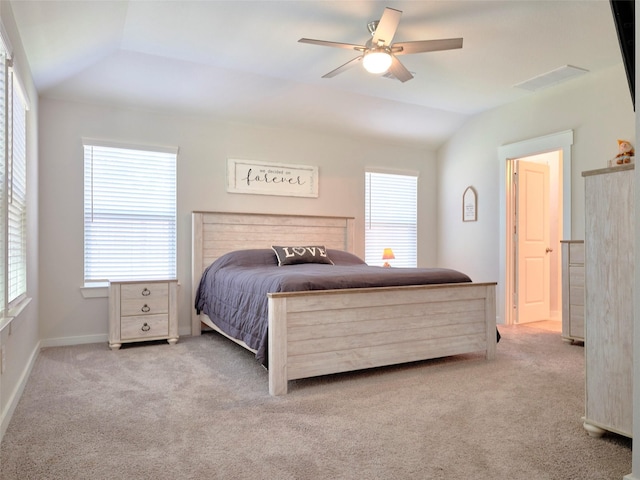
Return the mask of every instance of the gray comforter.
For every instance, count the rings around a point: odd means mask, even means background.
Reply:
[[[198,313],[204,313],[225,333],[244,342],[257,351],[256,360],[266,365],[268,357],[267,350],[268,302],[267,293],[352,288],[470,282],[470,277],[455,270],[439,268],[387,268],[368,266],[358,257],[346,252],[328,249],[328,254],[335,265],[307,263],[279,267],[274,251],[267,249],[234,251],[222,256],[205,270],[196,293],[195,306]]]

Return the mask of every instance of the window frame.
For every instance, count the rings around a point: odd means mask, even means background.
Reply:
[[[365,172],[364,226],[365,234],[365,262],[370,265],[383,265],[384,261],[382,257],[385,248],[391,248],[395,256],[394,260],[389,260],[390,266],[416,268],[418,256],[418,184],[419,176],[418,172],[367,168]],[[390,179],[397,180],[396,186],[409,186],[411,190],[409,196],[399,197],[396,189],[386,187]],[[376,214],[372,212],[373,208],[379,208],[384,202],[388,203]],[[374,229],[373,216],[377,216],[377,234]],[[372,196],[377,194],[379,198],[375,200]],[[372,191],[372,187],[377,189],[377,193]],[[388,234],[382,233],[386,229]],[[376,234],[377,238],[370,238]]]
[[[27,144],[26,117],[28,109],[17,83],[16,74],[10,66],[11,81],[10,86],[12,94],[10,101],[11,105],[10,125],[11,131],[10,152],[7,156],[6,176],[7,180],[7,208],[4,213],[6,217],[7,273],[7,284],[6,301],[9,309],[20,303],[27,297],[27,233],[26,229],[27,219],[27,177],[26,150]],[[16,122],[16,105],[20,101],[22,111],[18,126]],[[17,127],[21,127],[20,136],[21,143],[17,146]]]
[[[0,21],[0,53],[3,57],[2,67],[2,97],[0,131],[2,137],[0,168],[2,172],[0,179],[0,248],[1,252],[0,271],[0,330],[10,323],[29,303],[31,299],[28,295],[27,248],[28,242],[27,219],[29,207],[28,187],[28,113],[30,109],[30,102],[14,66],[11,46],[8,42],[4,27]]]
[[[83,168],[84,174],[83,213],[83,285],[81,289],[85,298],[88,298],[105,295],[109,280],[143,280],[172,279],[177,278],[177,221],[178,217],[177,204],[177,176],[178,148],[152,145],[129,144],[122,142],[107,141],[90,138],[83,138]],[[87,217],[87,186],[89,181],[91,195],[93,195],[94,184],[93,179],[87,180],[87,163],[86,149],[93,147],[102,150],[112,150],[115,155],[125,154],[118,159],[126,162],[126,150],[133,156],[137,154],[148,157],[153,155],[170,156],[166,160],[173,161],[172,171],[168,178],[173,183],[168,195],[162,195],[166,200],[170,199],[172,210],[172,216],[167,217],[165,211],[165,218],[171,217],[172,224],[169,228],[173,235],[167,244],[171,254],[168,270],[164,274],[132,273],[134,270],[117,275],[106,275],[112,278],[99,278],[95,277],[87,278],[87,227],[86,223]],[[115,214],[115,218],[135,218],[136,214],[128,215],[118,214],[118,200],[111,203],[116,206],[116,213],[108,214],[110,218]],[[145,214],[138,213],[138,216],[146,217],[150,216],[149,210],[145,210]],[[125,181],[118,185],[122,188]],[[94,215],[93,210],[88,215]],[[93,169],[93,164],[88,168]]]

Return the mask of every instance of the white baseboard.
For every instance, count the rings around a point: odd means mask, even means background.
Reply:
[[[49,347],[53,347],[77,345],[92,343],[108,343],[108,334],[99,334],[97,335],[92,335],[68,337],[62,337],[46,339],[42,339],[40,343],[41,348]]]
[[[640,480],[640,477],[635,476],[633,473],[630,474],[623,477],[623,480]]]
[[[1,412],[0,425],[0,443],[9,425],[10,421],[24,390],[40,350],[40,343],[38,343],[31,354],[28,362],[20,377],[20,380],[11,395],[4,410]]]

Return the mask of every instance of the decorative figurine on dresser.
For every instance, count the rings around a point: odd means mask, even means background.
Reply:
[[[632,438],[633,410],[632,400],[633,382],[634,255],[634,163],[630,162],[611,167],[581,173],[585,181],[585,337],[585,406],[584,427],[591,436],[599,437],[608,431]]]
[[[165,339],[171,344],[175,344],[178,340],[178,322],[177,309],[178,283],[176,279],[160,280],[111,281],[109,287],[109,345],[112,350],[117,350],[125,343]]]
[[[634,163],[635,157],[635,153],[634,148],[629,141],[618,139],[618,153],[613,159],[609,160],[608,165],[610,167],[614,167],[612,166]]]

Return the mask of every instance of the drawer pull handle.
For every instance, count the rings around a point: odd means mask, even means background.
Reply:
[[[142,312],[146,313],[150,311],[150,308],[146,303],[141,309]]]
[[[149,323],[144,323],[142,327],[141,328],[142,331],[145,332],[149,331],[151,327],[147,324]]]
[[[150,290],[145,287],[142,292],[141,291],[142,296],[149,296],[151,294]]]

